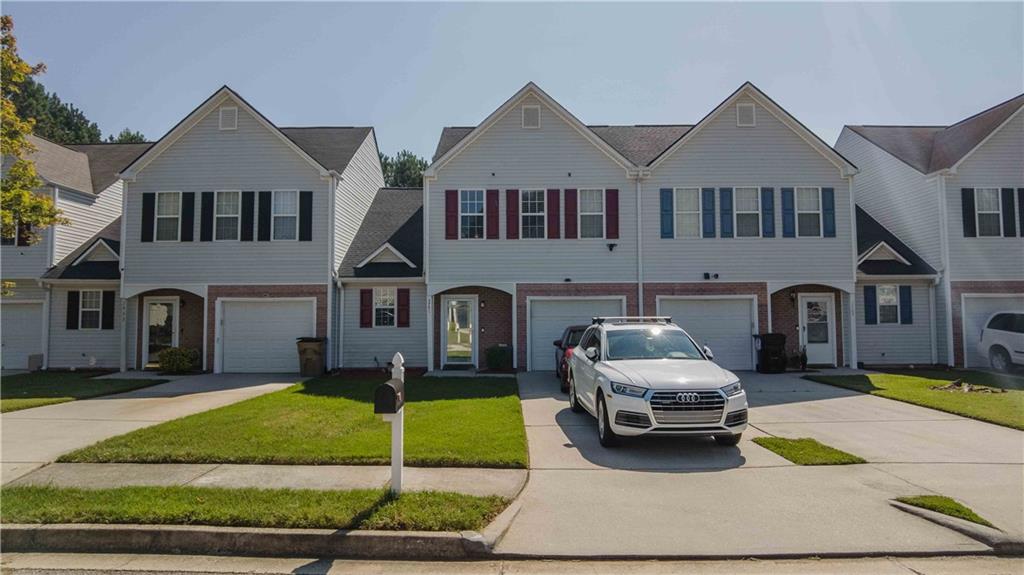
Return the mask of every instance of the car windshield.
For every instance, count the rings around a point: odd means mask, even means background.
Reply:
[[[640,329],[609,330],[606,335],[608,344],[607,359],[612,360],[641,359],[703,359],[702,355],[691,340],[684,332],[674,329],[665,329],[660,326]]]
[[[585,329],[580,330],[570,330],[567,340],[566,345],[569,347],[574,347],[578,345],[581,339]]]

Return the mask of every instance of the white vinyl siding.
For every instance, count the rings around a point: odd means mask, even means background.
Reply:
[[[736,237],[761,237],[760,189],[756,187],[736,187],[734,191],[734,203],[735,233]]]
[[[371,130],[343,172],[341,181],[336,185],[334,207],[335,213],[334,228],[335,228],[333,269],[337,270],[360,226],[378,190],[385,186],[381,169],[375,137]]]
[[[700,188],[682,188],[674,190],[675,218],[674,234],[676,238],[701,238],[701,195]]]
[[[396,324],[397,310],[397,293],[396,288],[392,287],[373,288],[373,323],[374,327],[394,327]]]
[[[546,237],[546,205],[545,190],[522,190],[520,198],[520,239],[541,239]]]
[[[240,213],[240,203],[241,191],[216,191],[215,196],[215,240],[239,240],[241,218]]]
[[[57,227],[56,244],[54,250],[54,263],[58,262],[109,224],[121,214],[123,183],[119,180],[95,196],[64,190],[58,190],[57,199],[57,206],[70,221],[69,225]]]
[[[604,238],[605,230],[605,210],[604,201],[605,191],[601,189],[581,189],[578,193],[579,235],[580,239],[599,239]]]
[[[342,347],[342,358],[343,368],[361,368],[384,367],[392,358],[396,352],[401,352],[408,367],[423,367],[427,366],[426,343],[427,338],[426,321],[426,293],[424,284],[400,284],[399,288],[410,290],[410,324],[408,328],[392,329],[368,329],[360,328],[360,304],[359,289],[367,289],[360,284],[346,284],[343,293],[344,308],[341,319],[343,324]]]
[[[50,302],[48,366],[52,369],[77,368],[117,368],[120,364],[120,349],[121,333],[120,329],[98,330],[67,330],[66,323],[68,292],[74,290],[82,291],[86,286],[56,286],[52,289]],[[121,308],[117,293],[115,292],[114,327],[120,326]],[[129,329],[130,349],[134,350],[135,329]],[[138,306],[137,300],[129,300],[127,309],[132,310],[132,304]],[[116,283],[101,289],[117,291]],[[128,353],[130,365],[134,360],[134,353]],[[135,326],[130,317],[127,325]],[[84,290],[79,303],[85,299]]]
[[[484,239],[484,223],[485,213],[484,190],[460,190],[459,195],[459,226],[461,239]]]
[[[896,311],[897,322],[891,323],[881,322],[882,314],[877,315],[878,323],[869,325],[865,323],[863,291],[865,285],[876,285],[876,304],[881,307],[883,288],[889,287],[898,289],[896,285],[858,282],[856,288],[856,331],[858,354],[858,360],[868,365],[896,364],[901,365],[913,364],[924,365],[931,363],[931,335],[928,281],[910,282],[901,281],[900,285],[911,285],[912,316],[914,321],[910,324],[901,324],[897,321],[900,313]],[[942,334],[942,324],[936,317],[936,333]],[[941,361],[942,346],[937,346]],[[844,333],[847,322],[844,315]],[[895,299],[898,303],[898,291]]]

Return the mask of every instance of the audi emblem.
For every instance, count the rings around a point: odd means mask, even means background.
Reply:
[[[676,401],[679,403],[696,403],[700,401],[700,395],[697,393],[681,393],[676,394]]]

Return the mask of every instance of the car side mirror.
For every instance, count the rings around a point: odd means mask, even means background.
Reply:
[[[589,347],[584,352],[586,357],[591,361],[598,361],[599,353],[596,347]]]
[[[713,360],[714,359],[714,355],[711,349],[706,345],[703,347],[703,351],[706,356],[709,360]]]
[[[562,341],[560,340],[554,340],[553,342],[553,346],[560,348],[561,348],[562,344]]]

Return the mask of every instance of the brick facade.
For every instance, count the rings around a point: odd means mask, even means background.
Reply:
[[[651,315],[657,314],[657,297],[662,296],[741,295],[748,296],[752,295],[756,296],[758,304],[758,327],[760,332],[766,332],[768,328],[768,297],[766,284],[754,282],[728,283],[702,282],[704,283],[644,283],[644,314]]]
[[[442,323],[441,310],[442,295],[474,295],[478,296],[477,307],[477,335],[478,341],[474,342],[477,348],[478,369],[487,369],[486,350],[498,344],[512,345],[512,296],[505,292],[491,288],[475,286],[466,286],[448,290],[435,295],[433,305],[434,321],[434,365],[436,369],[441,369],[441,348],[443,344],[441,336]]]
[[[963,347],[963,336],[962,295],[975,293],[980,294],[1024,294],[1024,281],[955,281],[950,283],[951,295],[953,349],[955,366],[963,367],[965,363],[965,351]]]
[[[844,316],[843,311],[843,291],[831,287],[812,284],[804,284],[788,287],[771,294],[772,332],[786,334],[786,351],[789,358],[799,354],[799,313],[798,302],[792,297],[791,293],[799,294],[804,293],[825,293],[834,295],[835,305],[834,313],[835,329],[833,336],[836,342],[836,365],[845,365],[844,354],[843,327]]]
[[[138,295],[138,308],[136,334],[135,365],[140,369],[145,368],[143,349],[143,332],[145,320],[145,298],[152,297],[179,297],[178,323],[178,347],[198,350],[201,355],[203,347],[203,299],[193,293],[175,289],[162,289],[149,291]]]

